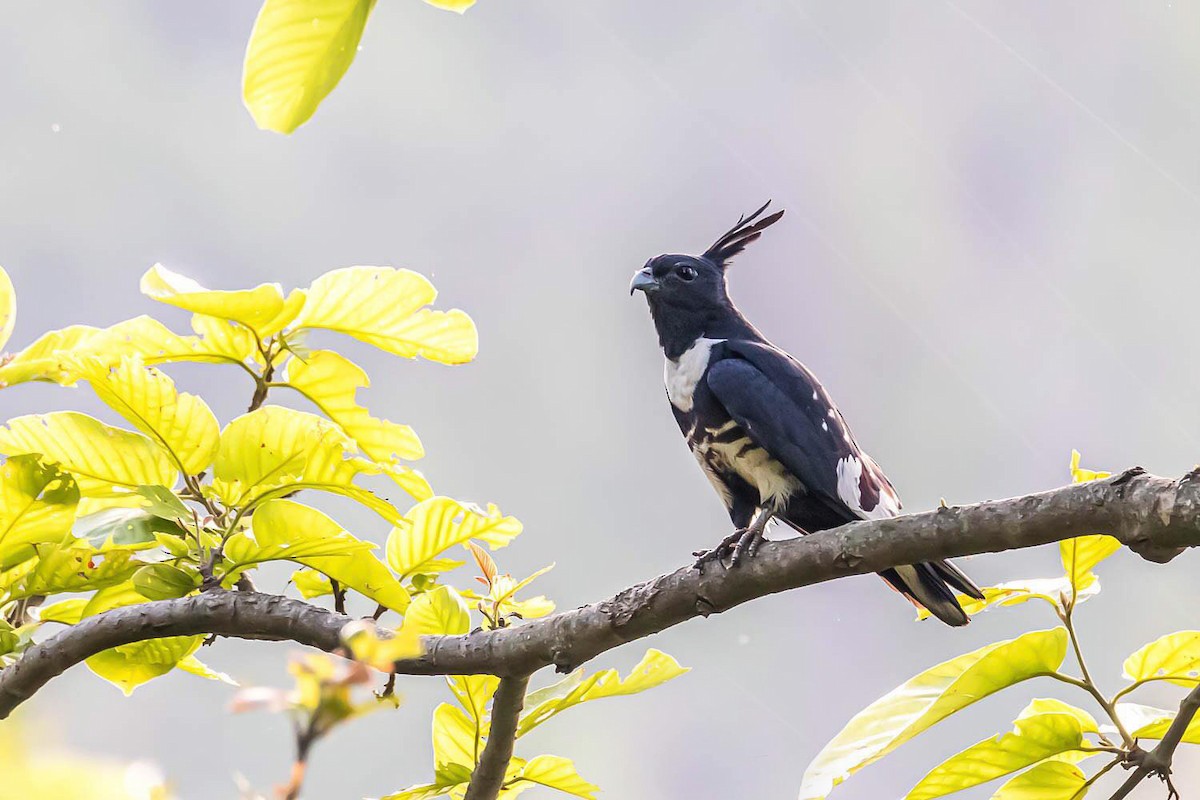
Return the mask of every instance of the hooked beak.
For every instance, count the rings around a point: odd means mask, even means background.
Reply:
[[[661,288],[660,284],[653,274],[650,268],[646,267],[635,273],[630,285],[630,295],[639,290],[648,293],[656,292]]]

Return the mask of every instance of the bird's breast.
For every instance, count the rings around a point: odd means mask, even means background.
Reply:
[[[680,411],[686,413],[693,409],[696,388],[709,366],[712,348],[725,340],[721,339],[711,339],[700,337],[676,359],[667,359],[664,371],[664,380],[668,397],[672,405]]]
[[[802,483],[764,449],[755,444],[735,421],[730,420],[719,426],[696,431],[688,440],[694,454],[711,481],[723,495],[721,487],[729,485],[724,476],[735,475],[758,492],[760,503],[782,508],[793,494],[803,489]]]

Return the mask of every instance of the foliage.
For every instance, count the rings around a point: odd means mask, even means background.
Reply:
[[[985,589],[985,601],[958,598],[971,613],[1037,599],[1049,605],[1062,624],[1054,629],[1033,632],[962,655],[924,671],[857,714],[811,763],[802,778],[801,800],[821,800],[854,773],[977,700],[1031,678],[1047,677],[1088,694],[1108,719],[1103,726],[1082,709],[1056,698],[1036,699],[1015,718],[1013,730],[983,740],[951,756],[928,772],[905,796],[905,800],[931,800],[1004,778],[1010,778],[996,789],[991,800],[1082,800],[1100,777],[1118,765],[1131,763],[1139,740],[1162,738],[1177,713],[1121,701],[1144,684],[1160,680],[1192,689],[1200,683],[1200,632],[1186,631],[1165,635],[1132,654],[1124,663],[1125,686],[1112,695],[1103,695],[1091,677],[1074,624],[1074,614],[1080,604],[1100,591],[1094,568],[1119,548],[1118,540],[1100,533],[1060,542],[1061,577],[1016,581]],[[1108,477],[1108,473],[1081,469],[1079,452],[1073,452],[1069,470],[1075,483]],[[1060,671],[1070,648],[1081,673],[1078,678]],[[1078,765],[1100,754],[1109,758],[1090,774]],[[1191,725],[1182,741],[1200,744],[1200,725]]]
[[[367,22],[377,0],[265,0],[260,10],[247,47],[243,76],[243,99],[257,125],[263,129],[289,134],[310,119],[323,99],[335,88],[354,60]],[[475,4],[475,0],[426,0],[430,5],[462,13]],[[0,309],[0,332],[3,328],[4,314]]]
[[[372,415],[356,397],[369,383],[364,370],[336,351],[307,349],[308,332],[322,330],[349,336],[394,355],[456,365],[473,359],[478,346],[474,323],[463,311],[431,309],[437,293],[427,279],[408,270],[355,266],[323,274],[307,287],[286,292],[276,283],[235,291],[210,290],[157,264],[142,277],[141,290],[152,299],[191,314],[192,335],[179,333],[145,315],[103,329],[79,325],[48,333],[0,363],[0,388],[36,381],[88,386],[119,425],[72,410],[16,417],[0,429],[0,666],[13,663],[55,626],[70,625],[116,608],[250,586],[257,569],[276,561],[297,565],[292,581],[304,599],[331,597],[337,611],[361,597],[375,613],[341,631],[349,661],[317,654],[292,663],[295,690],[245,689],[234,700],[234,709],[266,708],[292,715],[297,737],[297,764],[283,794],[298,793],[310,747],[340,725],[384,704],[398,705],[393,674],[378,699],[357,700],[351,693],[400,659],[420,655],[422,635],[463,635],[474,627],[499,628],[553,612],[553,602],[525,591],[549,566],[520,581],[501,571],[486,548],[501,549],[523,532],[521,522],[490,504],[483,507],[438,495],[411,464],[425,452],[412,428]],[[489,734],[489,705],[498,681],[490,676],[460,676],[447,680],[455,705],[443,704],[434,715],[435,780],[397,797],[461,796]],[[129,695],[142,684],[176,670],[233,683],[196,658],[203,636],[174,636],[134,642],[93,655],[85,661],[94,673]],[[572,706],[598,698],[643,691],[685,672],[671,657],[652,650],[624,681],[611,669],[584,678],[582,671],[530,695],[519,736]],[[165,369],[181,361],[236,368],[254,383],[249,410],[222,425],[203,398],[180,391]],[[595,790],[564,757],[545,755],[512,761],[503,797],[538,785],[589,798]],[[373,511],[387,532],[384,549],[294,496],[303,491],[337,494]],[[12,284],[0,269],[0,335],[7,337],[16,310]],[[412,497],[405,510],[363,483],[372,478]],[[475,590],[447,582],[470,559],[481,573]],[[320,413],[266,403],[279,389]],[[389,612],[402,616],[399,626],[376,622]]]

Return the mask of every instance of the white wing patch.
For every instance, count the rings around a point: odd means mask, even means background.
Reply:
[[[667,359],[665,366],[664,379],[669,400],[673,406],[682,412],[690,412],[693,407],[695,388],[708,367],[712,347],[726,340],[723,339],[710,339],[701,337],[676,360]]]
[[[880,519],[896,516],[900,510],[896,497],[885,487],[881,488],[879,502],[871,511],[865,511],[862,507],[860,483],[864,466],[853,454],[839,461],[836,468],[838,496],[853,513],[864,519]]]

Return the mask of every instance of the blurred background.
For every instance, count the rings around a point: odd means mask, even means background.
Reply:
[[[728,518],[681,441],[662,391],[660,354],[643,299],[627,295],[630,273],[660,251],[697,252],[768,197],[789,214],[734,264],[731,293],[758,327],[820,374],[864,445],[888,471],[911,511],[1030,492],[1064,484],[1072,446],[1090,467],[1182,474],[1200,460],[1195,306],[1200,289],[1200,8],[1191,3],[992,0],[737,3],[726,0],[482,2],[463,18],[411,0],[379,3],[352,70],[311,122],[290,139],[257,130],[240,103],[240,63],[258,5],[250,0],[7,3],[0,33],[0,259],[18,286],[17,348],[66,323],[108,324],[149,312],[184,330],[187,318],[138,295],[138,276],[156,260],[213,288],[306,284],[324,270],[354,264],[403,265],[433,276],[444,306],[469,310],[483,337],[479,360],[460,369],[402,362],[365,347],[346,348],[375,378],[364,399],[375,413],[415,426],[430,453],[421,466],[441,494],[497,504],[526,523],[526,534],[496,557],[514,575],[557,561],[539,586],[568,609],[675,567],[728,532]],[[695,669],[658,691],[589,705],[538,730],[521,752],[564,754],[610,798],[794,798],[804,766],[854,712],[921,669],[989,642],[1057,622],[1040,603],[986,613],[965,631],[912,621],[911,609],[870,575],[772,597],[607,653],[588,668],[629,667],[652,645]],[[25,710],[41,741],[107,758],[156,761],[186,800],[235,797],[235,771],[263,790],[286,777],[292,750],[284,717],[227,714],[231,687],[176,673],[140,688],[131,700],[81,667],[54,681]],[[340,730],[314,752],[307,798],[375,797],[432,777],[429,712],[447,693],[436,679],[401,679],[406,705]],[[1099,682],[1115,689],[1125,655],[1164,632],[1197,626],[1194,553],[1158,568],[1123,551],[1099,568],[1106,590],[1080,612],[1081,633]],[[988,700],[856,776],[834,794],[846,800],[897,797],[946,754],[1006,728],[1028,698],[1064,691],[1036,681]],[[200,655],[245,683],[285,686],[289,646],[223,641]],[[171,371],[227,420],[244,409],[251,388],[237,371],[198,367]],[[1059,574],[1056,548],[971,559],[962,565],[981,583]],[[28,384],[0,394],[2,417],[61,407],[100,413],[86,392]],[[355,533],[382,542],[387,528],[369,513],[325,503]],[[1200,783],[1200,751],[1182,750],[1175,782],[1185,790]],[[1148,690],[1137,700],[1172,707],[1179,691]],[[1162,786],[1148,781],[1134,797],[1160,797]]]

